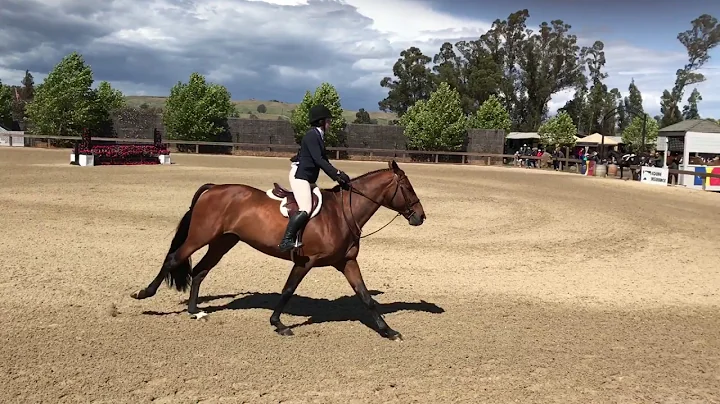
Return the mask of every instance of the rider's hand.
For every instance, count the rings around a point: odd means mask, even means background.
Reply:
[[[349,188],[350,181],[350,177],[345,173],[342,171],[338,170],[337,175],[337,182],[346,189]]]

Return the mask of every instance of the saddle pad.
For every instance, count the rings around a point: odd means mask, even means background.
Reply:
[[[266,190],[266,195],[270,198],[274,200],[280,201],[280,213],[285,217],[289,217],[288,211],[286,206],[287,202],[287,197],[279,198],[273,194],[272,189]],[[314,187],[311,192],[318,198],[318,202],[316,207],[310,215],[310,218],[317,216],[321,209],[322,203],[322,196],[321,191],[319,187]]]

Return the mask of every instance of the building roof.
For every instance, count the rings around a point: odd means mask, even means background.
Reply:
[[[689,132],[712,133],[720,133],[720,125],[719,125],[707,120],[695,119],[697,120],[685,120],[669,126],[663,128],[659,130],[659,133],[668,132]]]

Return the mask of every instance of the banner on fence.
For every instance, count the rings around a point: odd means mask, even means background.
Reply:
[[[697,187],[702,187],[704,181],[706,190],[713,191],[720,191],[720,178],[702,177],[694,176],[694,180],[693,184]],[[693,170],[696,172],[705,173],[709,173],[720,174],[720,166],[695,166]]]
[[[669,171],[667,168],[657,167],[649,167],[643,166],[641,170],[641,183],[666,186],[668,183]]]

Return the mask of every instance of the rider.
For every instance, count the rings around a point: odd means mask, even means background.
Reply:
[[[303,228],[309,219],[312,207],[311,185],[317,181],[321,169],[332,179],[344,187],[348,187],[350,180],[349,176],[329,163],[325,150],[324,137],[330,128],[332,114],[324,105],[314,105],[309,112],[309,122],[311,126],[302,139],[298,153],[291,160],[291,168],[289,174],[289,182],[298,206],[298,212],[290,218],[284,236],[278,247],[283,253],[291,250],[294,246],[296,236],[298,231]]]

